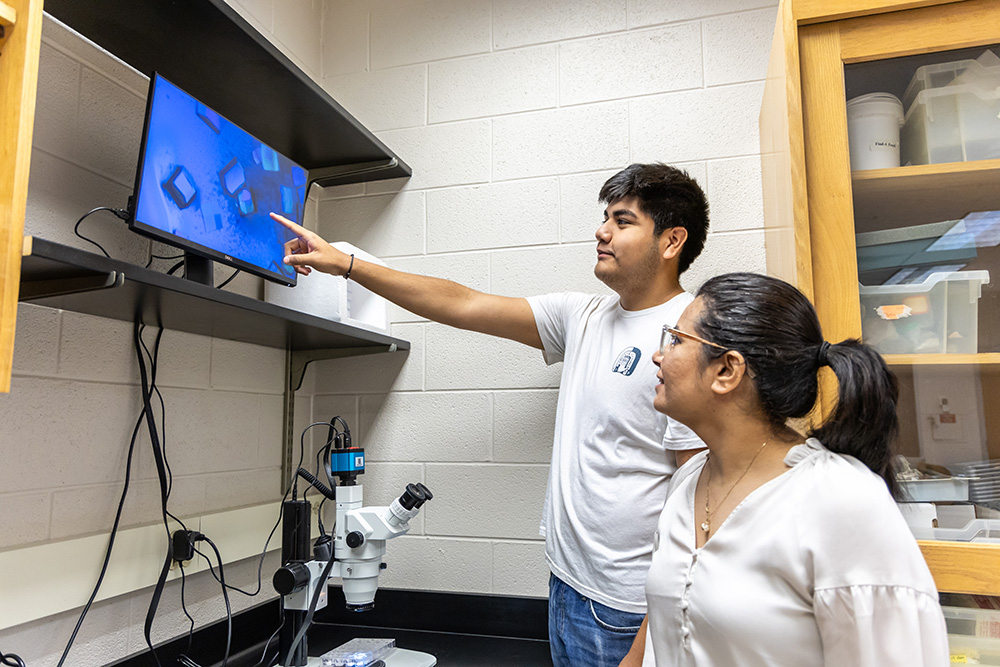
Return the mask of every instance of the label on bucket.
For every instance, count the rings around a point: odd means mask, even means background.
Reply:
[[[880,150],[893,150],[893,151],[898,149],[898,143],[892,142],[891,141],[875,140],[870,143],[869,150],[873,151]]]

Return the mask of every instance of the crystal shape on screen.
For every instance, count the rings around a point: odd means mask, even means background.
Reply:
[[[193,201],[197,194],[198,190],[191,176],[183,166],[176,166],[169,177],[162,184],[163,189],[175,203],[179,209],[183,209],[189,206]]]
[[[230,195],[235,195],[245,182],[245,174],[243,168],[238,162],[235,157],[219,172],[220,180],[226,193]]]

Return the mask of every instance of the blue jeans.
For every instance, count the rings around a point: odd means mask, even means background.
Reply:
[[[645,615],[613,609],[587,598],[553,575],[550,574],[548,614],[550,648],[554,667],[616,667],[628,652]]]

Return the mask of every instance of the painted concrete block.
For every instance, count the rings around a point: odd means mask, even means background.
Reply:
[[[425,127],[379,132],[378,137],[413,168],[413,174],[406,185],[410,189],[419,189],[486,182],[490,180],[491,133],[489,120],[477,120]]]
[[[324,201],[320,203],[317,233],[331,242],[345,241],[381,259],[394,256],[422,253],[424,249],[425,194],[421,192],[405,192],[393,195],[382,195]]]
[[[548,466],[502,465],[451,465],[434,463],[426,465],[427,486],[435,491],[435,500],[425,506],[425,530],[431,535],[471,536],[501,538],[537,539],[540,520],[548,476]]]
[[[13,374],[55,376],[57,367],[61,321],[60,313],[57,309],[23,303],[17,305],[13,363]]]
[[[559,195],[556,178],[545,178],[431,191],[427,193],[427,250],[433,253],[475,249],[558,243]]]
[[[310,423],[322,423],[329,422],[339,416],[346,423],[354,446],[363,446],[364,434],[358,411],[358,397],[353,395],[328,395],[320,393],[313,398],[312,418]],[[329,426],[320,425],[310,429],[306,436],[306,461],[315,460],[315,453],[326,443],[329,436]],[[296,460],[299,455],[302,430],[295,432],[293,441]],[[338,429],[343,431],[343,424],[337,422]]]
[[[372,132],[384,130],[420,126],[427,123],[428,76],[426,64],[356,73],[323,79],[323,87],[361,123]]]
[[[696,3],[661,2],[663,0],[629,0],[629,27],[632,28],[663,23],[693,20],[716,15],[738,12],[765,7],[777,6],[776,0],[706,0]]]
[[[491,282],[494,292],[514,296],[528,296],[553,292],[572,291],[596,294],[608,294],[613,293],[592,274],[596,259],[596,238],[593,243],[582,245],[565,245],[553,247],[531,248],[495,252],[491,254]]]
[[[763,88],[763,83],[748,83],[688,92],[673,93],[631,101],[631,144],[633,148],[633,160],[639,162],[658,160],[672,163],[759,154],[758,116]]]
[[[157,376],[157,385],[163,387],[172,386],[207,389],[210,385],[212,350],[212,338],[174,330],[165,330],[161,339]],[[150,330],[146,335],[149,341],[155,340],[155,331]]]
[[[206,509],[221,510],[238,507],[255,505],[279,499],[283,493],[280,467],[276,468],[229,472],[212,475],[206,482]],[[300,491],[304,490],[304,485],[299,485]],[[313,501],[318,502],[314,494]]]
[[[320,393],[385,393],[391,391],[418,390],[422,388],[423,349],[412,349],[408,351],[372,354],[317,362],[316,391]],[[408,331],[414,331],[422,337],[421,325],[406,325]],[[403,369],[413,369],[408,372]]]
[[[81,64],[74,59],[43,41],[39,54],[39,66],[34,125],[32,139],[33,146],[68,158],[77,139],[77,109],[79,102]],[[43,33],[51,22],[47,21],[43,23]]]
[[[493,542],[493,594],[522,597],[548,597],[548,582],[550,573],[546,562],[544,541],[533,542]]]
[[[105,175],[122,184],[130,184],[134,181],[145,113],[145,95],[138,95],[133,91],[88,68],[82,68],[81,75],[78,128],[79,133],[73,142],[73,157],[82,165],[100,174]]]
[[[694,293],[703,282],[713,276],[736,271],[745,271],[766,273],[766,258],[764,248],[764,231],[710,234],[704,251],[686,273],[682,275],[680,281],[685,290]]]
[[[388,567],[380,576],[380,587],[416,590],[449,591],[467,593],[491,593],[491,574],[492,548],[489,541],[453,539],[407,535],[393,540],[388,544],[384,560]]]
[[[591,35],[620,31],[626,28],[626,0],[557,0],[550,2],[536,2],[532,0],[496,0],[493,4],[493,43],[495,48],[502,49],[546,42],[553,42]]]
[[[323,24],[323,6],[308,0],[282,0],[280,8],[276,7],[274,13],[274,25],[272,41],[280,44],[297,58],[302,64],[303,68],[315,81],[320,79],[322,68],[322,41],[321,28]]]
[[[534,48],[493,53],[489,55],[431,63],[429,67],[429,123],[435,123],[556,107],[558,100],[557,49],[554,45]]]
[[[560,199],[560,220],[561,242],[566,243],[595,240],[595,234],[603,219],[604,204],[598,201],[599,193],[604,183],[621,169],[568,175],[559,177]],[[624,164],[620,168],[628,166]]]
[[[262,468],[280,468],[282,463],[282,449],[284,434],[283,414],[284,406],[284,397],[277,395],[258,395],[258,446],[256,464]],[[309,408],[308,402],[302,400],[302,406],[297,399],[295,407],[297,412]]]
[[[51,493],[47,490],[40,492],[18,493],[6,493],[0,496],[0,519],[4,526],[4,530],[0,531],[0,549],[9,549],[46,541],[49,537],[51,510]]]
[[[550,463],[552,449],[558,393],[555,389],[535,391],[494,391],[494,443],[493,460],[499,462],[524,463]]]
[[[428,390],[510,388],[515,389],[558,386],[561,366],[546,366],[539,350],[509,340],[438,325],[429,325],[426,334],[426,382]]]
[[[765,79],[776,17],[776,8],[770,8],[716,17],[704,21],[705,85],[711,86]]]
[[[489,292],[489,254],[480,252],[452,254],[406,258],[396,258],[389,262],[389,267],[405,272],[431,276],[453,281],[479,291]],[[395,322],[428,321],[390,303],[389,320]]]
[[[568,105],[632,97],[670,91],[700,88],[703,82],[702,67],[701,28],[696,22],[677,26],[619,34],[559,44],[559,103]]]
[[[748,157],[711,161],[707,163],[708,179],[708,191],[710,204],[711,230],[717,232],[759,229],[764,227],[763,212],[761,170],[761,163],[758,155]]]
[[[371,7],[371,67],[378,69],[486,52],[490,51],[490,0],[378,0]]]
[[[569,171],[574,172],[618,168],[629,162],[628,130],[629,116],[626,102],[613,103],[569,108],[497,118],[493,120],[493,180],[503,180],[560,174]]]
[[[129,439],[140,408],[138,392],[134,386],[14,376],[11,393],[0,395],[0,443],[16,443],[15,455],[7,457],[0,469],[0,488],[9,493],[36,490],[43,474],[45,488],[58,488],[64,486],[109,483],[118,480],[124,468]],[[44,428],[45,437],[39,440],[39,427]]]
[[[137,382],[139,378],[139,368],[134,346],[133,325],[125,322],[67,311],[63,313],[58,368],[60,377],[123,383]],[[156,333],[150,332],[145,340],[151,345]]]
[[[368,0],[346,0],[333,3],[323,2],[322,49],[322,74],[323,78],[363,72],[368,68],[369,50],[369,23]]]
[[[359,400],[360,421],[366,455],[369,461],[488,461],[491,445],[491,399],[487,393],[443,392],[439,393],[398,393],[386,395],[361,395]]]
[[[212,366],[211,381],[213,389],[221,389],[247,392],[280,394],[284,391],[285,353],[283,349],[262,346],[224,339],[212,339]]]

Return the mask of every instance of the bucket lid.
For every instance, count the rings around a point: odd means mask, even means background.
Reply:
[[[847,102],[848,118],[854,118],[875,115],[893,115],[901,124],[904,117],[902,103],[894,94],[883,92],[875,92],[855,97]]]

